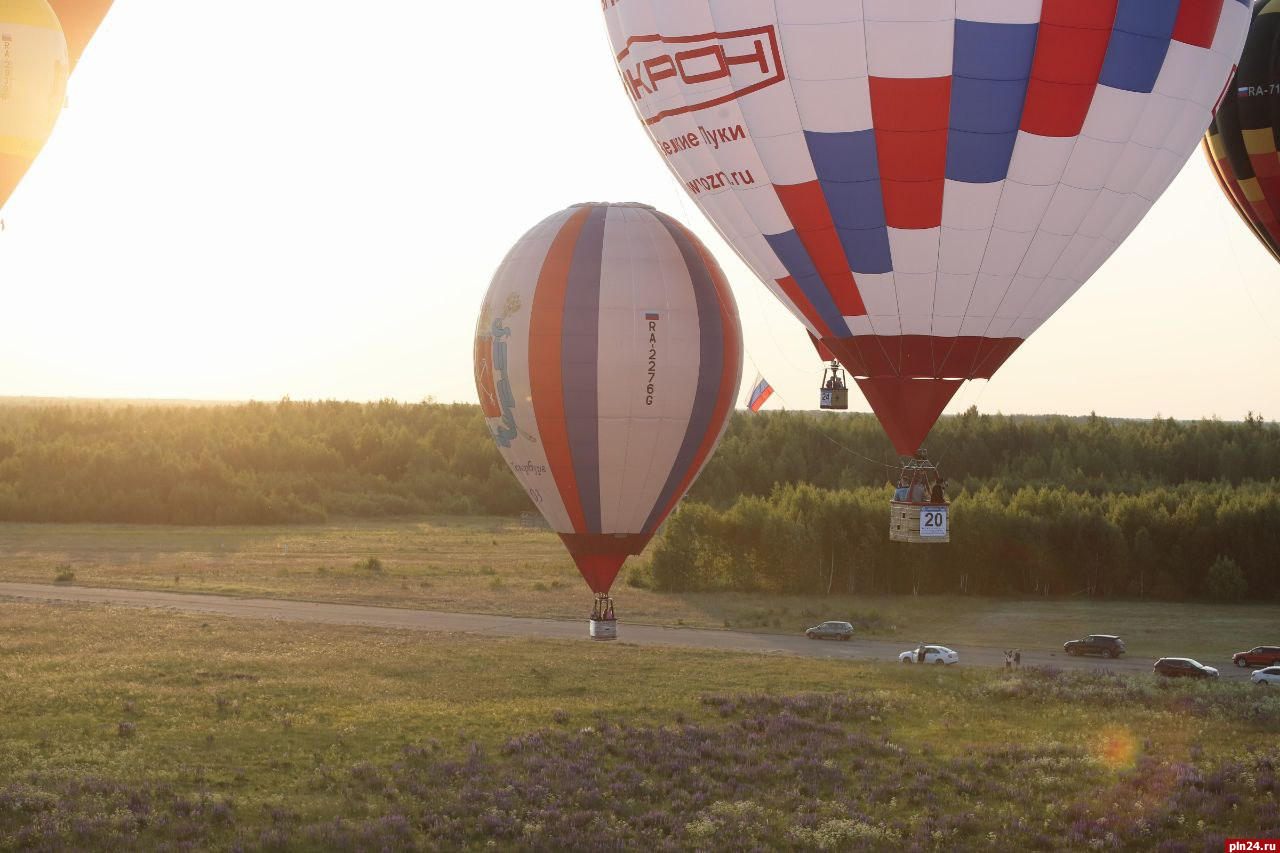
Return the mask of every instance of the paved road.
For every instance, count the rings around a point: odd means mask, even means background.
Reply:
[[[456,632],[496,636],[586,640],[586,622],[454,613],[374,606],[147,591],[0,582],[0,598],[163,609],[242,618],[429,631]],[[786,654],[818,658],[894,660],[911,642],[858,639],[848,642],[815,642],[800,636],[775,635],[721,630],[632,625],[621,623],[619,630],[622,642],[643,645],[662,645],[725,651]],[[1105,668],[1117,672],[1151,674],[1151,660],[1126,658],[1110,661],[1023,650],[1023,665],[1048,665],[1077,669]],[[967,646],[957,649],[966,665],[1004,666],[1001,649]],[[1205,661],[1220,668],[1223,679],[1246,680],[1250,674],[1225,662]]]

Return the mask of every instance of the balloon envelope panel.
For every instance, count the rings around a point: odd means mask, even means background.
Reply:
[[[85,49],[105,17],[111,7],[113,0],[49,0],[50,5],[57,15],[61,23],[68,47],[71,71],[73,71]]]
[[[961,380],[988,377],[1108,258],[1174,178],[1203,134],[1241,47],[1250,14],[1244,0],[915,0],[618,0],[604,8],[623,85],[660,152],[696,202],[777,297],[858,376],[900,451],[914,451]]]
[[[560,534],[596,592],[606,592],[627,554],[639,553],[710,457],[727,424],[741,376],[742,344],[736,305],[721,270],[697,238],[671,218],[640,205],[580,205],[551,216],[527,233],[510,252],[493,278],[481,315],[474,348],[477,389],[490,430],[508,465],[555,531]]]
[[[45,0],[0,0],[0,208],[4,205],[42,148],[53,128],[63,104],[68,68],[67,47],[57,18]]]
[[[1251,230],[1276,258],[1280,261],[1280,153],[1280,61],[1280,2],[1265,0],[1254,8],[1254,17],[1236,75],[1227,91],[1217,115],[1205,138],[1205,151],[1223,190]]]

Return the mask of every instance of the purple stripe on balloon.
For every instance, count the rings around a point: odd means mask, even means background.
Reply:
[[[565,296],[563,317],[562,378],[567,437],[583,512],[587,527],[586,533],[597,534],[602,533],[599,465],[598,404],[598,347],[600,287],[607,207],[597,205],[592,210],[576,243]]]
[[[709,430],[719,394],[724,358],[724,332],[716,286],[699,250],[689,239],[683,228],[666,214],[654,212],[679,248],[692,282],[699,325],[699,352],[698,379],[689,423],[673,468],[643,528],[645,532],[652,532],[660,521],[660,515],[672,500],[683,479],[693,465],[699,448]]]

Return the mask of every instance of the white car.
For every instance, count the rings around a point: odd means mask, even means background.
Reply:
[[[905,663],[948,664],[957,664],[959,660],[958,653],[947,647],[936,645],[926,645],[912,650],[902,652],[899,656],[899,661]]]
[[[1263,685],[1280,684],[1280,666],[1271,666],[1254,672],[1251,677],[1251,682]]]

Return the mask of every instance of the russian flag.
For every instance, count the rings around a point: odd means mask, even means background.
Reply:
[[[773,394],[773,387],[765,380],[761,374],[757,373],[756,379],[754,383],[748,399],[748,407],[753,413],[759,411],[765,403]]]

